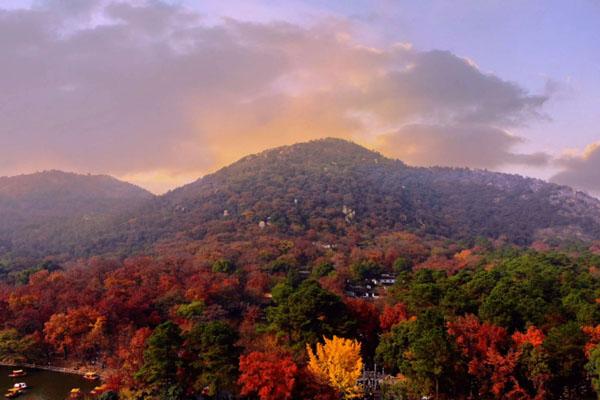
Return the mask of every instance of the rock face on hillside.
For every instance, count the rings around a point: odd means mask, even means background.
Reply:
[[[303,236],[316,240],[323,237],[332,238],[357,232],[367,236],[397,230],[406,230],[425,235],[434,235],[457,239],[470,239],[481,236],[492,238],[505,237],[514,243],[525,244],[542,237],[600,239],[600,201],[570,188],[519,176],[477,170],[450,168],[414,168],[347,141],[336,139],[324,139],[274,149],[246,157],[235,163],[197,181],[128,209],[92,231],[94,235],[79,234],[79,242],[66,230],[64,237],[78,246],[71,248],[86,254],[113,252],[124,254],[145,249],[157,243],[190,242],[214,238],[219,240],[250,239],[256,235]],[[135,199],[146,199],[148,194],[139,192]]]

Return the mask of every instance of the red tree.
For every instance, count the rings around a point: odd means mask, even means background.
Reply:
[[[347,298],[345,301],[350,315],[358,322],[358,332],[362,341],[364,346],[368,347],[376,345],[379,328],[379,314],[378,310],[373,303],[361,299]]]
[[[536,327],[532,325],[527,330],[525,333],[515,332],[512,336],[513,341],[518,348],[519,348],[526,344],[531,344],[533,347],[537,348],[543,344],[545,337],[542,331]]]
[[[468,372],[478,380],[479,394],[484,395],[491,392],[496,396],[503,391],[508,379],[506,375],[513,369],[513,363],[502,354],[508,343],[508,336],[505,329],[488,323],[482,323],[473,314],[458,318],[456,321],[448,323],[448,333],[453,336],[459,349],[468,361]]]
[[[401,303],[398,303],[391,307],[386,304],[380,318],[380,325],[382,330],[386,331],[390,329],[395,325],[408,319],[408,312],[405,305]]]
[[[271,353],[253,352],[240,358],[240,376],[238,381],[241,386],[241,394],[245,396],[256,393],[261,400],[284,400],[291,399],[298,371],[297,367],[290,356],[281,356]]]
[[[456,344],[467,360],[469,374],[476,378],[480,396],[492,395],[496,398],[517,399],[542,399],[546,395],[545,386],[548,376],[544,371],[527,371],[524,377],[519,378],[517,370],[522,357],[528,352],[535,351],[541,351],[541,346],[544,340],[544,334],[533,325],[525,333],[515,332],[510,338],[504,328],[487,323],[481,323],[475,315],[468,315],[448,324],[448,333],[455,337]],[[531,394],[524,389],[525,386],[531,386],[535,389],[535,393]],[[524,379],[530,381],[530,385],[525,385],[518,379]],[[526,344],[533,346],[527,348]]]
[[[117,389],[122,384],[127,386],[131,386],[135,383],[132,378],[135,373],[142,367],[143,361],[143,354],[146,344],[147,339],[151,336],[152,330],[147,327],[136,330],[128,343],[120,346],[117,351],[117,358],[120,365],[115,369],[119,371],[112,376],[113,385],[112,389]]]

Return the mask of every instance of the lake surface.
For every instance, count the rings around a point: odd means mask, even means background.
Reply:
[[[0,366],[0,398],[4,400],[4,395],[8,389],[18,382],[25,382],[30,388],[26,389],[24,393],[16,398],[19,400],[63,400],[67,398],[71,389],[77,387],[81,389],[83,393],[87,393],[100,383],[87,381],[78,375],[24,368],[27,373],[26,377],[12,378],[8,377],[9,373],[16,368]]]

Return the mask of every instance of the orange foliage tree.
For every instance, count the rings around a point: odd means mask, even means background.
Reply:
[[[583,332],[589,336],[589,339],[585,346],[585,353],[589,358],[590,353],[600,342],[600,324],[595,326],[585,326],[582,328]]]
[[[78,355],[92,355],[105,337],[104,331],[106,322],[106,318],[100,315],[96,310],[89,306],[84,306],[74,309],[70,309],[65,313],[57,313],[52,315],[44,327],[45,340],[58,351],[63,353],[66,358],[71,350]]]
[[[363,362],[360,354],[361,346],[359,341],[333,336],[332,340],[324,337],[324,344],[317,343],[315,352],[307,345],[307,349],[309,360],[308,369],[315,377],[319,381],[326,383],[342,395],[346,399],[359,398],[362,394],[362,389],[358,384],[358,380],[362,374]]]
[[[146,345],[147,340],[152,335],[152,330],[146,326],[135,331],[128,343],[124,343],[117,348],[115,371],[119,371],[112,376],[112,382],[115,382],[117,387],[113,387],[112,389],[118,389],[118,386],[125,386],[130,387],[134,385],[133,375],[143,366],[143,355]]]
[[[467,360],[469,374],[475,378],[479,391],[478,395],[484,397],[490,395],[498,398],[515,399],[543,399],[546,393],[544,388],[548,377],[543,371],[527,371],[526,378],[530,380],[535,390],[533,394],[528,393],[524,388],[517,373],[517,368],[522,357],[526,351],[539,351],[544,340],[544,334],[534,326],[529,327],[525,333],[515,332],[511,337],[504,328],[488,323],[482,322],[474,315],[460,317],[455,321],[448,323],[448,333],[453,336],[458,347]]]

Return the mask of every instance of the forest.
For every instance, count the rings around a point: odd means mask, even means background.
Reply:
[[[106,387],[101,399],[258,399],[263,400],[369,398],[369,389],[360,384],[364,371],[376,368],[384,375],[377,392],[385,399],[536,399],[594,399],[600,391],[600,245],[575,243],[552,246],[539,242],[523,248],[506,241],[481,239],[465,242],[429,238],[406,232],[390,232],[373,237],[362,237],[358,232],[339,239],[335,244],[265,235],[234,241],[206,241],[192,252],[186,247],[163,249],[151,256],[132,256],[123,259],[95,257],[66,262],[49,260],[2,275],[0,291],[0,359],[5,362],[25,362],[89,368],[100,372]],[[383,274],[394,276],[395,284],[374,287],[376,295],[366,298],[353,296],[347,287],[368,285]]]
[[[0,0],[0,391],[8,399],[27,400],[600,400],[600,0],[559,1],[393,0]]]
[[[55,171],[1,180],[0,215],[12,216],[0,237],[0,362],[16,364],[29,363],[96,371],[103,377],[101,399],[240,399],[279,400],[302,399],[516,399],[593,399],[600,393],[600,208],[599,201],[569,188],[519,176],[456,168],[414,168],[344,140],[326,139],[269,150],[246,158],[160,197],[105,176],[83,176]]]
[[[475,237],[503,238],[520,245],[528,245],[537,240],[560,241],[564,239],[600,240],[600,200],[568,187],[520,176],[466,168],[412,167],[346,140],[328,138],[271,149],[244,158],[211,174],[159,196],[154,196],[140,188],[105,176],[67,174],[55,171],[0,180],[0,266],[7,258],[12,265],[48,257],[63,260],[79,257],[104,256],[119,257],[156,252],[156,248],[197,244],[218,237],[224,242],[266,235],[290,239],[300,238],[331,243],[356,231],[366,237],[393,231],[408,231],[422,236],[433,235],[458,240],[471,240]]]

